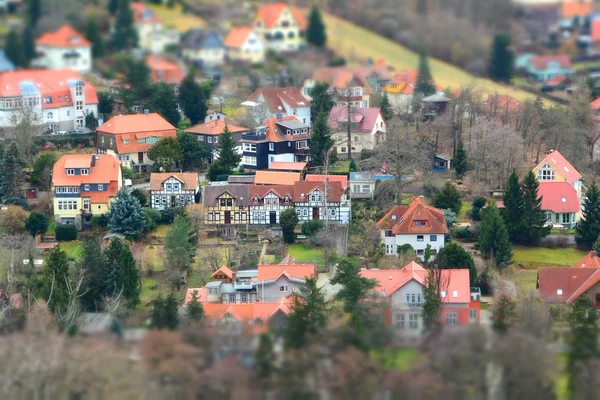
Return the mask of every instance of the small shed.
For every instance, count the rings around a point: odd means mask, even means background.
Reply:
[[[452,158],[448,156],[438,154],[434,158],[433,165],[433,169],[436,171],[447,171],[451,169],[451,164]]]

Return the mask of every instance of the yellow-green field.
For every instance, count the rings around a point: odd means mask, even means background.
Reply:
[[[398,70],[418,68],[418,54],[395,42],[373,32],[331,15],[324,13],[323,15],[327,28],[328,46],[339,54],[349,58],[356,57],[360,59],[370,58],[374,60],[384,59],[387,65],[393,66]],[[474,86],[502,95],[509,95],[520,100],[534,97],[533,95],[518,89],[509,88],[486,79],[476,78],[459,68],[438,60],[431,58],[430,65],[435,82],[439,85],[446,87]]]
[[[172,8],[157,4],[148,4],[149,7],[155,11],[158,17],[162,20],[164,25],[173,27],[178,30],[184,32],[192,28],[204,28],[205,24],[203,19],[195,15],[189,14],[183,14],[180,4]]]

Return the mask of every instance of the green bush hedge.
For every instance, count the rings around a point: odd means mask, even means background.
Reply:
[[[73,224],[57,224],[55,228],[56,239],[59,241],[69,241],[78,239],[78,234],[77,227]]]

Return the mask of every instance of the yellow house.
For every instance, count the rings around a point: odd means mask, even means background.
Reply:
[[[305,32],[307,25],[306,18],[298,8],[289,6],[283,2],[278,2],[265,5],[259,9],[253,26],[258,38],[264,42],[266,48],[278,51],[295,51],[305,46]]]
[[[80,229],[90,228],[92,216],[101,215],[107,212],[118,191],[122,186],[122,178],[121,163],[114,156],[106,154],[69,154],[61,157],[54,165],[52,179],[52,191],[54,195],[53,201],[55,221],[62,224],[74,224]]]
[[[547,154],[543,160],[532,170],[538,178],[538,182],[567,182],[576,190],[578,198],[581,198],[582,176],[558,150],[553,150]]]

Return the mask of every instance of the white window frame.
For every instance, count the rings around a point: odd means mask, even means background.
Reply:
[[[74,176],[75,174],[75,170],[72,168],[67,168],[66,171],[66,175],[70,176]]]
[[[103,191],[104,189],[104,185],[102,184],[98,184],[98,191]]]

